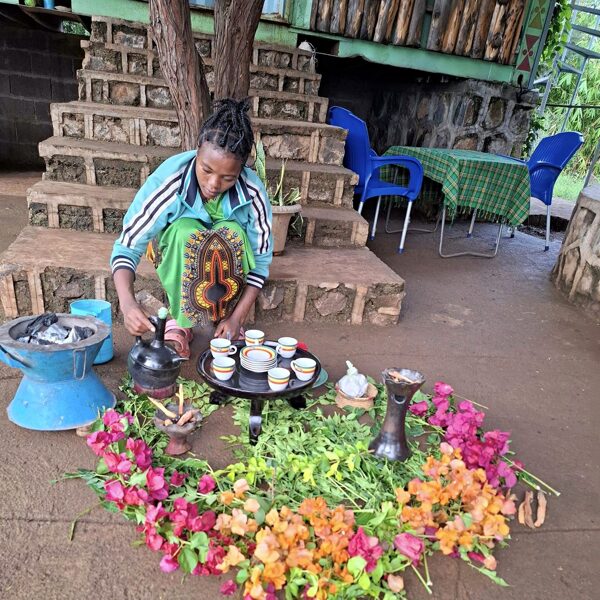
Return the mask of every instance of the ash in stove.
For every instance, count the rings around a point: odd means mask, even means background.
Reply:
[[[54,313],[45,313],[32,321],[28,324],[24,335],[17,339],[18,342],[40,345],[72,344],[86,339],[94,334],[94,330],[89,327],[81,327],[76,325],[72,327],[64,326],[58,323],[58,316]]]

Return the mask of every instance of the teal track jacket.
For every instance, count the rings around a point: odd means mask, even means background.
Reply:
[[[113,274],[117,269],[125,268],[135,272],[148,243],[175,220],[186,217],[197,219],[209,228],[212,222],[203,205],[195,173],[196,150],[178,154],[167,159],[147,180],[137,193],[124,218],[122,233],[115,243],[110,261]],[[268,277],[272,256],[273,244],[271,227],[272,213],[268,195],[258,176],[249,167],[244,167],[234,187],[225,192],[222,203],[224,218],[238,222],[245,230],[254,254],[256,267],[247,275],[247,284],[261,289]]]

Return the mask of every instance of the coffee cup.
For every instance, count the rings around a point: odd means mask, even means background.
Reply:
[[[287,369],[278,367],[268,370],[268,384],[271,390],[276,391],[283,391],[288,385],[289,380],[290,376],[290,371]]]
[[[296,352],[298,342],[295,338],[289,337],[282,337],[278,339],[278,344],[276,348],[278,354],[284,358],[293,358]]]
[[[210,343],[210,347],[213,358],[228,356],[237,353],[237,347],[231,344],[230,340],[223,338],[214,338]]]
[[[312,359],[308,358],[300,358],[295,360],[291,361],[290,365],[297,377],[301,381],[309,381],[313,377],[316,370],[316,361]]]
[[[253,330],[247,330],[245,333],[245,341],[246,345],[262,345],[265,340],[265,335],[263,331],[259,330]]]
[[[228,356],[219,356],[221,357],[214,358],[212,362],[212,369],[214,373],[215,377],[221,381],[225,381],[229,380],[232,376],[235,370],[235,360]]]

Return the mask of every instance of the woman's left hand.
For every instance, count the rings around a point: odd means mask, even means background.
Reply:
[[[233,314],[227,318],[220,321],[215,330],[214,337],[219,338],[224,338],[228,339],[232,341],[237,340],[239,336],[241,324],[240,319],[236,318]]]

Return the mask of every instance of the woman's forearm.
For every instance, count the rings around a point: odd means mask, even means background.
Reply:
[[[243,324],[251,308],[254,304],[260,292],[260,289],[253,286],[246,285],[241,297],[236,306],[233,312],[233,316],[237,319]]]
[[[134,284],[134,273],[128,269],[118,269],[113,275],[116,290],[121,308],[123,311],[123,307],[136,303],[133,284]]]

